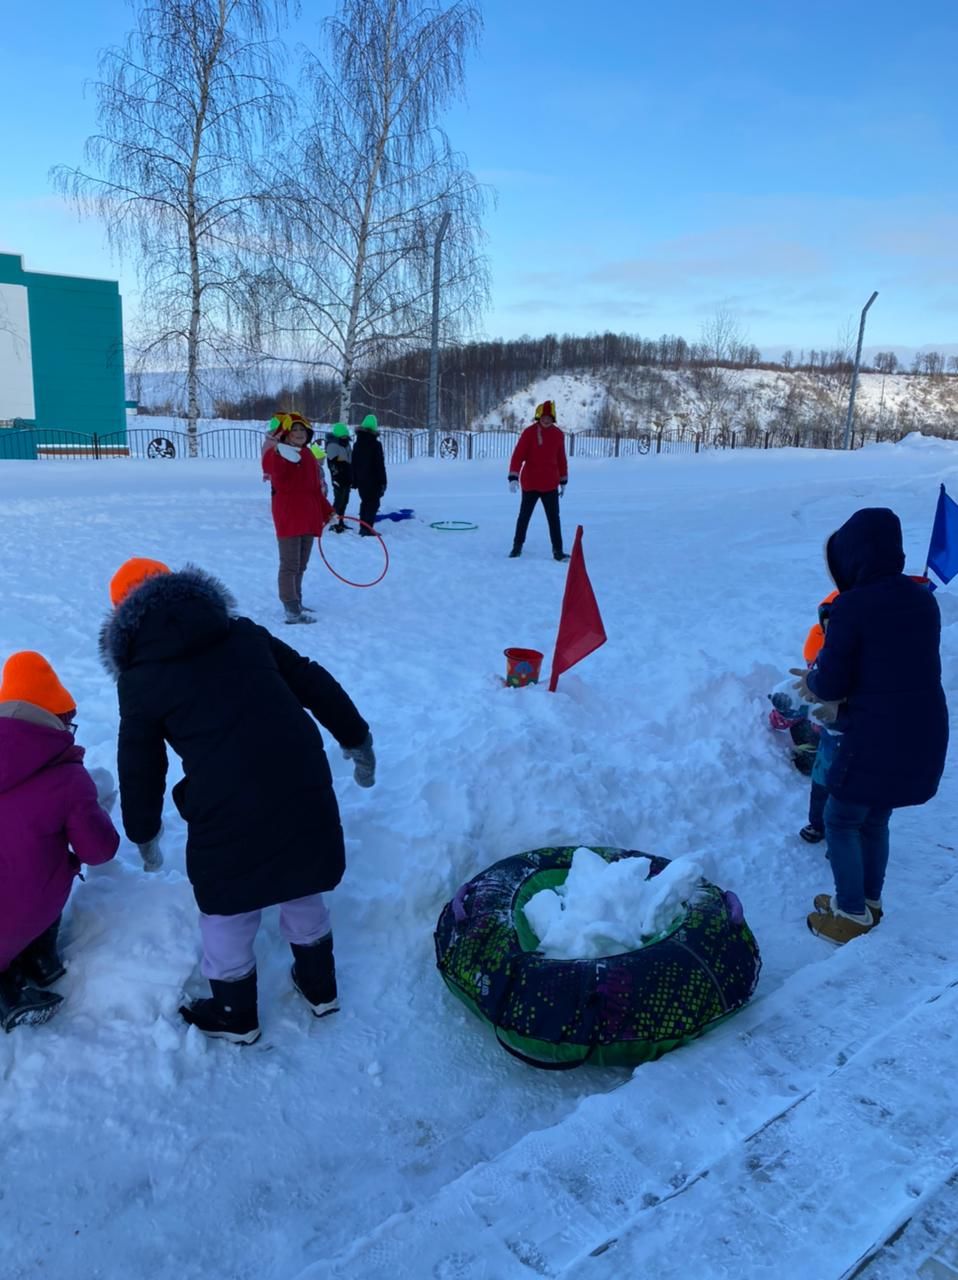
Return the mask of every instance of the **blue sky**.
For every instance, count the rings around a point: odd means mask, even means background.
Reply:
[[[719,306],[734,312],[751,341],[763,349],[833,346],[874,288],[881,294],[869,314],[868,346],[958,348],[958,150],[954,61],[958,38],[958,7],[953,0],[929,0],[911,12],[885,0],[787,3],[776,0],[688,0],[680,7],[614,0],[486,0],[483,45],[469,66],[468,100],[444,121],[454,144],[499,197],[486,223],[494,300],[480,327],[487,336],[611,330],[694,337]],[[77,161],[93,122],[93,101],[82,93],[102,45],[122,40],[131,20],[124,0],[78,6],[74,0],[47,0],[40,10],[19,2],[5,17],[2,49],[0,249],[21,252],[33,269],[120,277],[129,310],[136,306],[130,270],[112,260],[98,225],[80,222],[52,193],[46,172],[53,163]],[[306,0],[292,39],[310,39],[330,5]]]

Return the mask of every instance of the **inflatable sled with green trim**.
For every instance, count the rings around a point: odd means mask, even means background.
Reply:
[[[500,1046],[531,1066],[564,1070],[589,1062],[600,1065],[634,1065],[653,1060],[702,1034],[743,1007],[755,990],[761,966],[759,950],[736,896],[705,880],[669,927],[637,950],[598,958],[570,960],[545,958],[522,909],[534,894],[565,882],[576,846],[539,848],[499,861],[461,887],[441,913],[435,932],[437,966],[449,989],[494,1030]],[[670,860],[634,850],[589,846],[604,859],[646,858],[649,878],[662,872]]]

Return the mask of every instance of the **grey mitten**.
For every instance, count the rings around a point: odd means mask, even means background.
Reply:
[[[160,870],[163,865],[163,855],[160,843],[161,829],[154,838],[137,846],[142,860],[144,872],[154,872]]]
[[[841,703],[837,701],[832,702],[822,702],[811,711],[811,717],[823,724],[829,724],[834,723],[837,719]]]
[[[372,733],[368,733],[364,742],[360,746],[353,748],[342,748],[344,758],[354,762],[354,780],[360,787],[369,788],[375,784],[376,759],[374,754]]]
[[[88,770],[96,788],[97,799],[100,806],[108,814],[112,812],[117,798],[117,792],[114,778],[108,769],[101,767],[95,767]]]
[[[509,479],[509,489],[511,493],[515,494],[518,490],[518,480],[514,479]]]
[[[561,499],[564,495],[566,488],[566,482],[559,483],[558,490],[559,496]]]

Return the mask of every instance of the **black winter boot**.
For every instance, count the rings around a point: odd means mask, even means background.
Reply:
[[[333,950],[333,936],[329,933],[312,945],[291,944],[294,961],[291,971],[293,984],[306,1000],[316,1017],[322,1017],[339,1010]]]
[[[20,1024],[35,1025],[45,1022],[55,1013],[63,998],[58,993],[42,991],[23,984],[18,972],[12,967],[0,974],[0,1024],[7,1033]]]
[[[16,963],[25,984],[34,987],[44,989],[50,986],[65,974],[66,970],[58,953],[57,942],[60,917],[27,946],[17,959]]]
[[[509,554],[509,558],[517,558],[521,556],[522,550],[521,546],[515,546],[515,544]]]
[[[236,1044],[253,1044],[260,1036],[257,1008],[257,974],[255,968],[242,979],[230,981],[210,979],[211,997],[194,1000],[189,1006],[181,1006],[179,1011],[184,1020],[211,1038],[221,1038]]]
[[[554,550],[553,555],[555,560],[561,562],[569,561],[570,555],[565,553],[561,550]]]

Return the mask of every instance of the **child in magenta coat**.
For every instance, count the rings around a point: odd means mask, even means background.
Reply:
[[[74,744],[76,704],[48,662],[38,653],[26,651],[12,655],[4,665],[0,687],[0,1025],[7,1032],[20,1023],[46,1022],[63,998],[47,989],[65,973],[56,948],[60,917],[82,863],[101,864],[114,857],[120,838],[98,796],[97,783],[83,765],[84,750]],[[104,769],[102,790],[112,792],[112,780]]]

